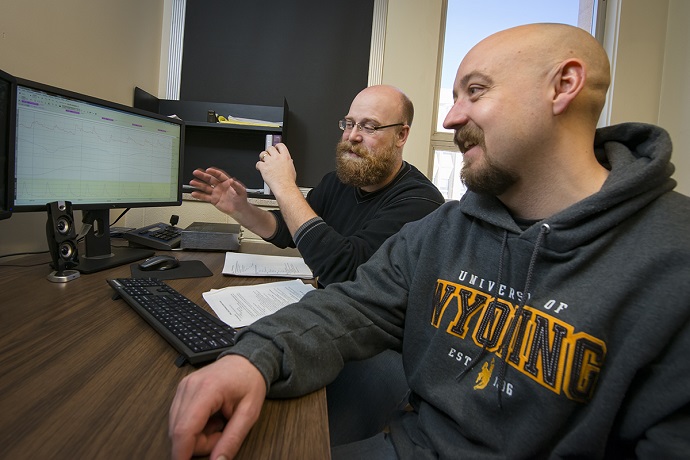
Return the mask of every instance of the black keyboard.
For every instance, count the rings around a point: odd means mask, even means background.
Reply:
[[[182,355],[176,364],[181,367],[186,361],[193,365],[215,360],[220,353],[230,347],[234,342],[235,330],[160,280],[153,278],[120,278],[106,280],[117,294],[113,299],[122,298]]]

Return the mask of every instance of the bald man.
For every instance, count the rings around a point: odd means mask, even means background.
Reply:
[[[418,169],[403,160],[403,149],[408,137],[414,114],[413,104],[403,92],[389,85],[378,85],[363,89],[354,99],[346,116],[339,124],[343,133],[336,149],[336,171],[329,173],[305,198],[296,183],[296,173],[290,152],[285,144],[277,144],[260,153],[257,168],[274,195],[280,209],[267,211],[248,203],[245,186],[227,173],[216,168],[194,171],[195,178],[189,183],[199,190],[192,193],[193,197],[213,204],[218,209],[232,217],[245,228],[281,248],[296,247],[322,286],[354,278],[357,267],[367,260],[385,240],[408,222],[419,219],[436,209],[445,201],[442,194]]]
[[[301,395],[329,383],[343,362],[376,354],[386,348],[401,348],[411,395],[409,409],[394,418],[385,434],[332,449],[333,458],[395,459],[468,458],[683,458],[690,452],[690,360],[690,232],[690,198],[673,191],[670,138],[656,126],[634,123],[595,129],[609,81],[609,66],[603,48],[587,33],[570,25],[534,24],[501,31],[477,44],[460,63],[454,86],[454,103],[443,124],[455,131],[455,140],[465,159],[461,175],[470,190],[460,202],[450,202],[426,218],[409,225],[387,241],[359,271],[356,281],[331,285],[251,327],[240,339],[231,354],[182,381],[171,409],[170,430],[175,458],[213,451],[210,458],[231,457],[257,417],[264,397]],[[208,415],[219,412],[230,421],[224,427],[208,424]]]
[[[336,170],[327,174],[305,198],[296,183],[296,173],[288,146],[281,143],[260,153],[257,168],[275,196],[280,209],[267,211],[249,203],[244,185],[217,168],[193,171],[195,178],[190,184],[199,190],[192,193],[195,198],[214,204],[216,208],[231,216],[245,228],[281,248],[296,247],[316,277],[320,286],[353,279],[359,265],[367,261],[386,239],[398,231],[406,223],[422,218],[443,204],[445,199],[431,181],[412,165],[403,160],[403,150],[409,135],[414,113],[413,104],[402,91],[390,85],[376,85],[364,89],[354,99],[347,114],[339,123],[342,136],[336,148]],[[333,446],[376,434],[386,423],[390,412],[405,405],[407,389],[400,353],[388,349],[374,358],[347,365],[336,380],[327,389],[330,439]]]

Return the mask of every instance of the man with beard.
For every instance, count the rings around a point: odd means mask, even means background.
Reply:
[[[277,144],[260,153],[257,168],[275,196],[280,209],[267,211],[248,203],[245,186],[217,167],[194,171],[195,178],[189,183],[199,190],[192,193],[193,197],[210,203],[233,218],[245,228],[279,247],[296,247],[316,277],[321,286],[354,278],[357,267],[369,259],[384,241],[408,222],[420,219],[443,204],[444,198],[433,184],[417,168],[403,161],[403,148],[408,138],[414,112],[412,102],[399,89],[385,85],[367,87],[355,97],[345,118],[338,123],[343,132],[336,151],[336,171],[327,174],[305,199],[296,182],[296,172],[287,145]]]
[[[394,459],[585,458],[687,458],[690,451],[690,359],[690,199],[674,190],[671,139],[663,128],[638,122],[596,128],[610,82],[610,66],[604,49],[586,30],[561,24],[532,24],[504,30],[485,38],[465,55],[458,69],[453,89],[454,101],[443,125],[455,130],[455,140],[464,155],[463,176],[469,189],[462,200],[448,203],[421,220],[406,225],[361,266],[354,281],[333,284],[305,295],[301,301],[261,320],[241,332],[225,356],[181,381],[171,407],[169,429],[175,459],[210,453],[213,460],[232,457],[258,416],[265,397],[294,397],[324,386],[337,375],[344,362],[370,357],[388,348],[401,349],[410,390],[410,408],[394,417],[386,432],[367,440],[333,448],[332,458]],[[219,414],[229,421],[224,425],[208,421],[211,414]]]
[[[305,199],[296,184],[296,173],[287,145],[278,144],[260,153],[257,168],[275,196],[280,210],[267,211],[248,203],[245,186],[217,168],[195,171],[191,185],[200,190],[192,193],[193,197],[209,202],[238,221],[244,227],[279,247],[296,246],[322,287],[331,283],[354,279],[357,267],[369,259],[384,241],[399,230],[405,223],[420,219],[445,202],[440,192],[417,168],[403,161],[403,148],[407,140],[413,117],[413,104],[406,95],[392,86],[380,85],[366,88],[355,97],[346,116],[338,123],[343,133],[336,150],[336,171],[327,174]],[[404,404],[408,388],[405,380],[400,353],[388,349],[374,358],[348,364],[327,390],[331,445],[342,444],[373,435],[382,429],[392,411]]]

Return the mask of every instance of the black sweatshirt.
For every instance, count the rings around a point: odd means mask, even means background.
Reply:
[[[279,247],[297,247],[305,261],[314,273],[321,285],[353,279],[358,266],[367,261],[387,238],[400,230],[404,224],[424,217],[444,203],[444,198],[435,186],[416,167],[404,162],[400,172],[390,184],[375,192],[367,193],[358,188],[343,184],[334,172],[328,173],[307,196],[307,202],[319,217],[311,220],[297,230],[294,241],[279,210],[274,211],[278,226],[275,236],[266,240]]]

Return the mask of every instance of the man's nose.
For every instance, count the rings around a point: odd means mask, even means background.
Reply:
[[[361,142],[363,137],[362,130],[359,129],[359,126],[355,125],[354,125],[352,129],[348,132],[344,134],[347,134],[347,138],[350,142],[357,143]]]
[[[457,129],[457,128],[465,125],[468,121],[467,111],[465,105],[462,100],[456,100],[446,116],[443,123],[443,127],[446,129]]]

